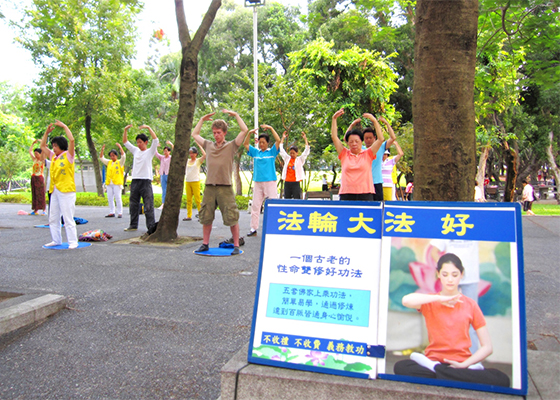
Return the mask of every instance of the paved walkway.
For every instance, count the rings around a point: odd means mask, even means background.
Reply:
[[[123,219],[104,219],[107,209],[98,207],[77,207],[76,216],[90,220],[87,225],[78,226],[78,233],[97,228],[103,229],[115,237],[108,243],[95,243],[89,248],[72,251],[43,250],[41,245],[50,241],[49,229],[34,228],[33,224],[46,223],[46,217],[17,215],[17,211],[30,206],[0,203],[0,290],[22,290],[60,294],[69,298],[69,307],[46,321],[0,337],[0,399],[64,399],[87,398],[124,399],[217,399],[220,395],[220,369],[249,339],[260,250],[261,237],[246,238],[245,255],[217,259],[193,255],[200,242],[174,247],[117,244],[118,240],[139,236],[145,229],[130,233],[122,231],[129,223],[126,211]],[[558,381],[539,383],[541,369],[559,376],[559,289],[558,266],[560,258],[560,217],[524,217],[527,307],[527,325],[529,345],[539,361],[529,365],[537,398],[548,398],[546,393],[560,393]],[[201,236],[201,226],[195,221],[180,221],[179,235]],[[219,216],[213,231],[211,246],[229,237],[229,228],[222,226]],[[242,211],[240,225],[243,236],[249,229],[249,214]],[[140,227],[145,225],[141,215]],[[162,211],[156,211],[156,220]]]

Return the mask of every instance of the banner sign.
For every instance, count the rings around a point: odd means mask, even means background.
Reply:
[[[392,380],[520,395],[527,394],[527,365],[521,212],[519,204],[503,203],[378,202],[272,200],[266,202],[259,272],[248,360],[253,363],[355,377]],[[447,293],[460,293],[451,300]]]

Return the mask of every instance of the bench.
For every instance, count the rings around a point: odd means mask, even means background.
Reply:
[[[329,191],[307,191],[305,195],[305,199],[324,199],[331,200],[332,198],[332,193]]]

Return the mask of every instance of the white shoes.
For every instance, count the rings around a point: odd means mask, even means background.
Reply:
[[[164,205],[162,204],[161,206],[156,209],[161,210],[162,210]]]
[[[69,244],[69,247],[67,248],[72,249],[76,249],[78,247],[78,243],[72,243],[74,244]]]
[[[61,243],[55,243],[53,240],[52,242],[45,244],[44,247],[53,247],[61,245]]]

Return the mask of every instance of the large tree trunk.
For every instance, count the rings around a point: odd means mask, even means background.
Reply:
[[[175,143],[169,171],[167,192],[165,205],[158,223],[157,229],[148,239],[149,241],[170,242],[177,238],[177,232],[185,175],[185,168],[187,163],[194,115],[196,104],[198,57],[199,50],[221,4],[221,0],[213,0],[197,32],[191,42],[189,31],[186,22],[184,9],[182,0],[175,0],[177,21],[179,30],[179,36],[182,47],[182,58],[180,74],[179,109],[175,129]]]
[[[99,159],[98,154],[93,141],[91,133],[91,128],[92,118],[90,114],[86,112],[85,121],[85,125],[86,139],[88,147],[89,152],[91,156],[94,169],[95,180],[96,184],[97,195],[104,198],[103,184],[101,174],[101,170],[99,164]]]
[[[478,0],[418,0],[416,8],[415,65],[413,96],[414,140],[415,200],[464,201],[472,201],[474,190],[474,180],[476,172],[476,148],[474,94],[474,77],[475,73],[478,12]]]

